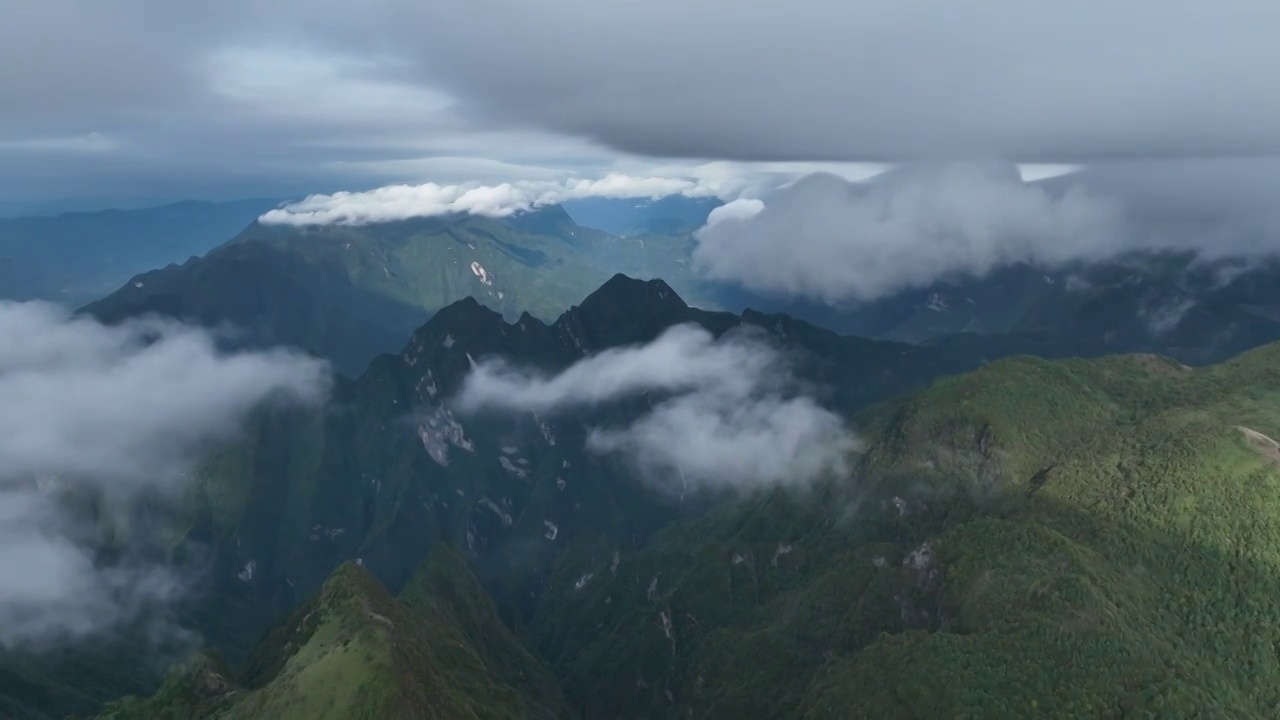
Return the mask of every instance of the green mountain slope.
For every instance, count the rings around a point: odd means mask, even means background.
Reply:
[[[1108,261],[1071,263],[1064,266],[1044,267],[1023,263],[1001,266],[980,277],[962,276],[941,279],[923,288],[908,288],[875,300],[838,307],[784,298],[754,295],[726,285],[703,289],[723,307],[769,307],[845,333],[906,342],[950,342],[976,336],[981,343],[1016,341],[1034,351],[1038,344],[1070,346],[1075,354],[1090,355],[1123,352],[1158,352],[1192,364],[1216,362],[1263,343],[1280,339],[1280,266],[1273,260],[1233,258],[1204,259],[1191,252],[1132,252]]]
[[[655,495],[626,468],[584,451],[589,423],[622,421],[645,409],[633,403],[579,416],[462,418],[445,403],[471,369],[471,360],[496,354],[548,369],[564,368],[590,353],[615,346],[646,342],[677,323],[696,323],[718,335],[747,323],[795,349],[803,378],[833,390],[823,402],[848,411],[920,385],[937,375],[976,367],[983,357],[840,336],[782,316],[716,314],[688,307],[666,284],[617,276],[549,326],[527,315],[512,324],[472,299],[450,305],[417,330],[398,354],[380,356],[356,380],[339,381],[331,406],[320,412],[278,411],[256,417],[245,430],[244,440],[217,452],[197,469],[180,527],[192,557],[209,558],[206,581],[192,603],[178,609],[181,622],[238,665],[272,624],[312,596],[339,563],[357,560],[397,592],[433,548],[447,544],[465,555],[492,594],[504,618],[518,628],[531,617],[555,560],[567,548],[639,544],[672,519],[701,511],[702,504]],[[39,665],[46,688],[72,681],[47,664]],[[117,694],[145,687],[146,675],[140,668],[132,684],[118,686]],[[95,697],[111,696],[109,685]]]
[[[672,195],[656,200],[641,198],[586,198],[565,201],[562,206],[579,225],[598,229],[620,237],[640,236],[657,234],[690,233],[703,225],[711,211],[724,203],[715,198],[693,198],[681,195]]]
[[[344,564],[331,575],[318,594],[267,635],[237,675],[205,656],[175,670],[157,694],[149,698],[129,698],[110,704],[99,717],[103,720],[222,718],[228,720],[432,718],[451,719],[555,718],[569,715],[554,679],[502,624],[491,603],[459,557],[442,548],[430,556],[398,599],[389,595],[373,577],[353,563]]]
[[[140,274],[115,292],[82,310],[109,323],[151,311],[214,326],[229,324],[241,329],[253,343],[289,343],[334,360],[345,374],[357,376],[378,353],[396,351],[411,332],[435,311],[468,296],[514,321],[523,312],[551,320],[619,271],[650,277],[688,278],[686,236],[615,237],[576,225],[559,205],[503,219],[462,214],[365,225],[286,226],[254,223],[227,244],[184,264]]]
[[[518,684],[533,671],[507,641],[513,627],[553,672],[573,714],[586,717],[1269,717],[1280,697],[1280,597],[1275,588],[1280,536],[1280,344],[1262,347],[1219,365],[1193,369],[1154,354],[1066,360],[996,356],[1020,351],[1018,343],[910,345],[840,336],[785,316],[715,313],[690,308],[664,283],[616,276],[550,325],[524,314],[514,324],[472,299],[452,303],[416,331],[398,354],[380,356],[355,380],[342,381],[326,411],[265,414],[199,469],[187,509],[187,542],[212,551],[211,587],[182,617],[242,672],[206,665],[172,679],[139,713],[194,692],[200,712],[286,713],[309,707],[303,687],[350,713],[436,706],[396,684],[405,673],[436,674],[448,698],[499,698],[560,712],[549,683]],[[457,416],[447,402],[476,361],[494,355],[553,372],[603,349],[646,342],[678,323],[695,323],[717,336],[747,324],[793,353],[799,378],[823,389],[820,402],[852,420],[863,441],[849,477],[803,490],[678,499],[653,493],[628,469],[585,452],[588,427],[631,419],[647,407],[645,399],[553,418],[526,414]],[[417,628],[411,610],[450,617],[452,643],[413,631],[403,642],[365,608],[401,627]],[[346,619],[321,633],[304,620],[319,605]],[[425,644],[453,654],[396,654]],[[358,682],[333,683],[333,662]],[[480,583],[461,581],[464,560]]]
[[[619,275],[550,326],[525,315],[514,325],[472,299],[450,305],[417,331],[399,354],[379,357],[356,381],[339,381],[332,406],[321,412],[276,412],[256,417],[246,429],[244,441],[215,453],[197,471],[181,521],[191,556],[211,559],[205,582],[191,604],[178,608],[179,620],[237,665],[252,652],[263,632],[318,590],[337,564],[358,560],[398,591],[432,548],[450,544],[465,554],[493,592],[506,618],[517,625],[531,613],[549,565],[564,544],[603,541],[614,544],[645,538],[672,518],[697,509],[652,494],[622,468],[589,455],[583,449],[588,418],[459,419],[443,404],[471,368],[470,359],[499,354],[548,368],[562,368],[596,350],[650,340],[672,324],[694,321],[719,334],[747,322],[789,337],[808,354],[807,374],[815,380],[847,378],[831,401],[854,408],[962,365],[933,351],[838,336],[782,317],[722,315],[689,308],[665,283],[635,281]],[[154,668],[129,662],[121,675],[109,660],[80,653],[75,678],[44,658],[11,657],[0,663],[28,677],[29,690],[13,684],[2,694],[58,717],[58,710],[81,712],[96,699],[144,689]],[[84,694],[74,700],[57,688],[69,686]],[[103,682],[84,687],[84,679],[101,675]],[[105,658],[120,657],[114,645],[105,650]],[[548,522],[556,524],[557,533],[548,540]],[[618,409],[618,419],[639,409]]]
[[[192,499],[191,540],[218,548],[213,605],[202,609],[197,622],[214,643],[236,658],[272,613],[283,611],[312,593],[338,562],[357,559],[394,589],[400,587],[432,546],[444,542],[460,549],[494,589],[505,617],[516,622],[530,613],[550,563],[565,545],[593,542],[616,543],[642,539],[672,519],[698,508],[650,492],[628,469],[584,451],[586,433],[591,423],[623,420],[645,409],[635,403],[575,416],[458,417],[446,404],[477,359],[500,355],[549,370],[564,368],[587,354],[611,347],[647,342],[675,323],[693,322],[718,335],[746,323],[761,328],[795,347],[803,378],[834,389],[825,402],[849,411],[917,386],[937,375],[978,366],[983,358],[835,335],[783,316],[714,314],[689,307],[661,281],[644,282],[617,276],[550,326],[526,315],[513,325],[470,298],[451,305],[418,330],[400,354],[380,356],[359,379],[341,384],[331,408],[321,413],[293,413],[259,418],[244,441],[216,455],[201,468]],[[548,540],[548,522],[557,528]],[[248,580],[238,577],[252,565]]]
[[[871,441],[849,483],[817,489],[818,501],[775,494],[666,530],[641,552],[566,559],[533,626],[545,655],[587,717],[695,716],[924,718],[1079,717],[1271,717],[1276,704],[1280,607],[1275,578],[1280,556],[1280,454],[1271,438],[1280,432],[1280,395],[1276,381],[1280,347],[1273,344],[1216,367],[1193,371],[1153,356],[1125,356],[1093,361],[1005,360],[968,375],[940,380],[919,395],[865,412],[860,424]]]
[[[378,353],[393,351],[429,315],[463,297],[473,297],[513,322],[523,312],[550,321],[615,273],[662,278],[697,306],[782,312],[843,332],[885,340],[971,346],[1013,345],[1038,354],[1097,355],[1118,352],[1159,352],[1193,364],[1214,362],[1280,336],[1277,264],[1236,259],[1202,260],[1191,253],[1135,252],[1108,261],[1044,267],[1021,263],[996,268],[984,275],[945,277],[923,288],[908,288],[876,300],[838,307],[747,292],[730,284],[707,282],[695,269],[696,229],[714,202],[672,197],[658,202],[591,199],[567,204],[579,217],[617,236],[576,223],[563,205],[501,218],[459,214],[362,225],[290,226],[253,222],[228,243],[199,258],[141,274],[83,310],[109,322],[153,311],[209,325],[240,327],[245,342],[292,344],[335,361],[344,374],[356,377]],[[62,273],[119,271],[185,255],[163,255],[148,238],[160,231],[135,229],[128,243],[132,265],[109,262],[101,252],[80,252],[49,243],[42,262]],[[42,275],[30,271],[31,260],[0,269],[0,294],[28,297],[20,288]],[[110,216],[87,215],[78,222],[97,239],[116,237]],[[186,224],[206,235],[221,227],[217,222],[189,220]],[[0,252],[5,247],[0,221]]]
[[[145,209],[66,213],[52,217],[0,218],[0,298],[16,300],[41,299],[75,306],[103,296],[137,273],[204,253],[240,232],[262,213],[276,205],[274,200],[248,200],[224,203],[186,202]]]
[[[140,275],[120,290],[82,309],[107,324],[151,313],[178,318],[188,322],[230,331],[235,342],[256,345],[291,345],[330,359],[343,371],[364,366],[376,349],[398,344],[425,316],[421,309],[408,306],[353,284],[345,268],[330,264],[301,262],[292,254],[262,243],[239,243],[220,247],[207,255]]]

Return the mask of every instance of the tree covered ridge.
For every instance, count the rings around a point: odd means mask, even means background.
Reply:
[[[1280,396],[1275,367],[1280,347],[1266,346],[1214,367],[1195,370],[1152,356],[1121,356],[1092,361],[1004,360],[969,374],[938,380],[923,392],[863,412],[860,425],[871,440],[849,485],[819,488],[809,499],[775,493],[665,531],[646,549],[613,559],[584,554],[565,566],[540,617],[539,645],[587,715],[795,717],[1270,717],[1276,704],[1280,607],[1274,578],[1280,558],[1280,477],[1266,442],[1248,438],[1240,426],[1270,437],[1280,431]]]
[[[374,577],[354,563],[345,563],[332,573],[320,592],[267,634],[238,672],[231,670],[214,655],[200,655],[174,668],[163,687],[151,698],[128,698],[109,704],[99,717],[103,720],[229,718],[308,718],[473,718],[478,719],[567,717],[569,711],[553,678],[499,620],[495,609],[459,556],[442,546],[431,554],[399,597],[391,596]]]
[[[524,650],[491,609],[528,603],[529,585],[511,586],[484,572],[488,595],[468,577],[463,559],[429,560],[392,600],[369,575],[344,565],[316,597],[333,605],[331,587],[361,586],[376,614],[397,623],[401,606],[433,607],[435,643],[407,642],[409,648],[453,648],[456,652],[401,655],[386,650],[382,624],[356,612],[357,655],[339,683],[355,704],[390,717],[464,717],[431,714],[435,687],[463,704],[439,706],[485,718],[467,698],[506,698],[493,712],[528,713],[515,703],[588,717],[1269,717],[1277,702],[1280,601],[1274,579],[1280,558],[1280,485],[1273,438],[1280,435],[1280,345],[1269,345],[1215,366],[1192,370],[1166,358],[1140,354],[1089,360],[1004,359],[854,414],[865,445],[849,477],[805,490],[758,494],[680,517],[638,547],[606,532],[582,532],[555,549],[521,630],[532,650]],[[297,679],[324,667],[311,662],[291,676],[283,669],[301,663],[283,647],[318,647],[304,621],[297,631],[286,622],[264,641],[239,676],[218,674],[247,699],[213,707],[217,717],[267,717],[250,713],[307,705]],[[402,384],[389,360],[363,384]],[[428,689],[425,698],[402,690],[396,677]],[[173,680],[150,701],[157,704],[177,694]],[[360,395],[359,412],[374,412],[372,395]],[[288,436],[301,445],[323,441],[305,434]],[[289,473],[304,475],[310,465],[291,463]]]

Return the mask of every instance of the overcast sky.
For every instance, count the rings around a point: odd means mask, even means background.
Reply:
[[[7,0],[0,7],[0,200],[213,198],[370,188],[393,182],[480,183],[598,177],[611,170],[647,176],[650,166],[696,166],[707,160],[852,161],[976,158],[1044,162],[1263,156],[1280,151],[1280,98],[1272,72],[1279,64],[1280,5],[1266,0],[1221,0],[1211,3],[981,0],[960,5],[946,0],[764,3],[658,0],[469,0],[465,2],[294,0],[225,0],[215,3],[174,3],[161,0]]]

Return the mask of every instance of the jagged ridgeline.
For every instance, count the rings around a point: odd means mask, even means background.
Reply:
[[[150,699],[130,698],[109,704],[99,717],[112,720],[195,720],[199,718],[255,718],[278,720],[413,718],[554,718],[571,716],[554,678],[500,621],[492,604],[459,556],[441,546],[427,559],[398,597],[391,596],[375,578],[354,563],[345,563],[332,573],[319,592],[267,635],[236,675],[214,657],[200,656],[174,668],[162,688]]]
[[[257,418],[246,440],[209,461],[193,494],[189,542],[215,548],[215,582],[188,617],[235,671],[214,661],[177,670],[157,696],[114,706],[116,717],[176,717],[288,717],[318,710],[312,696],[352,717],[971,717],[1272,717],[1280,699],[1280,594],[1276,579],[1280,553],[1280,346],[1267,345],[1219,365],[1193,369],[1151,354],[1057,361],[1021,357],[989,362],[980,354],[841,337],[781,316],[737,316],[689,309],[665,284],[618,277],[550,326],[526,316],[511,325],[471,300],[449,306],[416,332],[401,354],[381,356],[322,413],[269,414]],[[799,376],[826,390],[819,400],[852,420],[863,442],[850,473],[800,492],[785,490],[682,500],[653,492],[625,468],[583,451],[587,427],[632,418],[646,406],[632,402],[578,416],[463,417],[447,405],[475,360],[497,354],[553,372],[604,348],[646,342],[681,321],[699,324],[718,336],[746,323],[793,351]]]
[[[358,376],[378,353],[395,351],[428,316],[462,298],[473,297],[513,321],[526,310],[538,318],[553,319],[617,272],[668,279],[687,293],[695,286],[687,261],[693,241],[687,232],[619,238],[575,223],[560,205],[500,218],[461,214],[358,225],[273,225],[255,221],[228,242],[200,257],[135,276],[117,291],[85,307],[83,311],[108,323],[152,312],[210,326],[235,324],[245,339],[256,344],[290,344],[329,358],[348,376]]]
[[[951,275],[921,287],[900,288],[876,298],[832,304],[751,292],[732,283],[714,282],[695,270],[696,230],[715,203],[673,196],[658,202],[581,201],[495,218],[462,213],[364,224],[282,225],[253,221],[229,241],[200,257],[139,274],[81,311],[109,323],[153,312],[212,327],[236,326],[238,341],[258,345],[289,344],[330,360],[348,377],[357,377],[379,353],[396,351],[427,316],[469,295],[513,322],[524,311],[549,322],[617,272],[643,277],[661,277],[695,305],[733,310],[749,307],[781,311],[839,331],[877,339],[942,344],[954,351],[995,357],[1012,351],[1089,356],[1119,352],[1158,352],[1195,364],[1217,361],[1280,336],[1280,263],[1252,258],[1205,259],[1188,252],[1131,252],[1109,260],[1048,267],[1016,262],[980,275]],[[66,295],[57,289],[79,274],[123,277],[124,267],[146,267],[141,257],[170,258],[162,243],[121,266],[96,247],[70,253],[84,266],[72,273],[56,244],[37,243],[40,258],[20,254],[0,271],[0,286],[10,286],[14,297],[56,297],[68,302],[83,296],[84,289]],[[29,231],[78,238],[66,223],[106,220],[96,215],[0,225],[0,257],[4,257],[5,233],[30,239]],[[155,234],[153,211],[136,211],[121,231],[142,238]],[[227,226],[210,221],[200,234],[211,247],[210,228]],[[31,283],[45,287],[39,292],[22,290]]]
[[[1280,430],[1280,346],[1269,345],[1218,366],[1194,370],[1154,356],[1123,356],[1091,361],[1004,360],[862,413],[859,425],[870,441],[850,488],[831,488],[817,503],[781,493],[735,505],[664,531],[642,550],[564,562],[533,625],[537,644],[587,717],[629,716],[825,717],[1273,717],[1277,702],[1280,535],[1280,457],[1274,437]]]
[[[541,418],[530,412],[462,418],[448,404],[477,359],[500,357],[548,371],[560,370],[601,349],[649,342],[675,324],[693,323],[718,336],[747,324],[800,351],[799,370],[817,386],[831,388],[825,402],[846,412],[918,385],[936,375],[977,365],[980,359],[898,344],[845,338],[781,316],[715,314],[690,308],[662,281],[642,282],[618,275],[550,326],[524,314],[514,325],[470,298],[451,305],[417,331],[401,354],[378,357],[360,378],[340,385],[331,406],[320,412],[276,412],[256,417],[245,441],[219,453],[201,468],[191,499],[190,541],[214,548],[218,560],[211,603],[198,609],[200,628],[232,657],[243,656],[271,618],[307,598],[339,562],[356,559],[395,590],[403,584],[435,543],[448,542],[470,557],[509,621],[519,626],[535,609],[551,562],[569,547],[630,547],[695,506],[652,491],[626,467],[584,451],[589,426],[625,421],[644,410],[645,401],[633,401],[580,413]]]

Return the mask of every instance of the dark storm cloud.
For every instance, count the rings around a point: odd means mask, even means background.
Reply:
[[[11,0],[0,5],[0,167],[0,195],[53,192],[56,177],[75,178],[77,190],[192,186],[204,192],[255,183],[255,192],[318,183],[317,189],[365,188],[393,180],[464,182],[477,167],[496,174],[546,167],[601,170],[615,157],[601,148],[670,157],[805,160],[883,160],[996,157],[1025,162],[1253,154],[1280,151],[1280,95],[1272,78],[1280,53],[1271,36],[1280,23],[1280,5],[1262,0],[1170,4],[1146,0],[1047,4],[994,0],[958,5],[944,0],[787,3],[557,0],[474,0],[470,2],[287,0],[175,3],[156,0]]]
[[[467,181],[478,157],[518,167],[562,160],[600,162],[602,151],[576,139],[545,143],[549,133],[514,129],[463,117],[452,98],[431,84],[410,51],[418,41],[397,31],[396,2],[373,0],[357,8],[332,0],[277,0],[270,2],[175,3],[134,0],[106,4],[77,0],[17,0],[0,4],[0,96],[5,98],[5,112],[0,114],[0,197],[95,196],[142,196],[172,192],[188,195],[262,194],[372,187],[387,181],[426,177],[453,182]],[[391,163],[414,160],[411,172]]]
[[[1004,157],[1026,162],[1100,158],[1273,152],[1280,149],[1280,97],[1273,78],[1280,56],[1273,32],[1280,24],[1280,6],[1267,0],[1227,0],[1212,3],[1114,2],[1037,3],[1003,0],[956,3],[945,0],[865,0],[854,2],[807,0],[785,3],[655,0],[633,2],[481,0],[473,3],[428,4],[418,13],[431,41],[422,43],[424,62],[447,86],[498,117],[526,119],[553,128],[597,137],[618,148],[643,153],[744,158],[897,160],[924,157]]]

